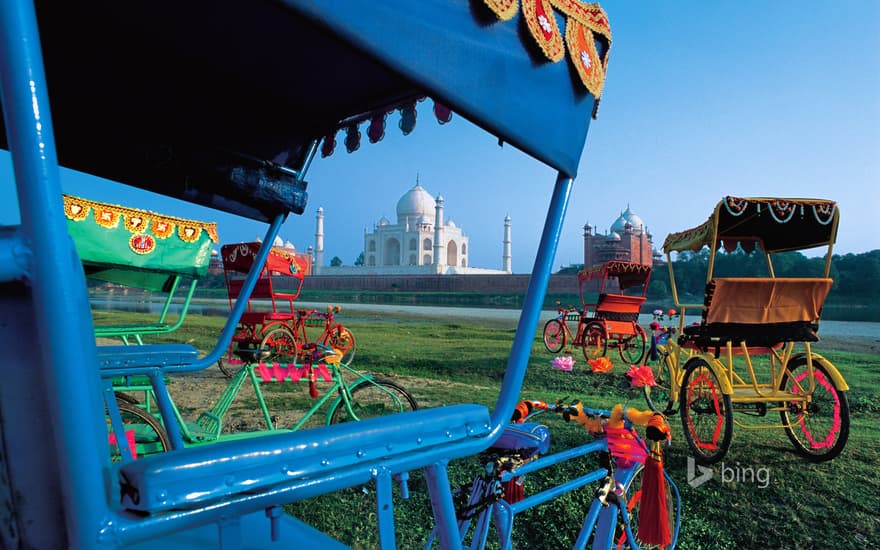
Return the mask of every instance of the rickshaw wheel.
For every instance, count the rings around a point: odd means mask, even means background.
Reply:
[[[647,338],[644,329],[639,325],[635,323],[634,334],[621,340],[619,347],[619,353],[621,358],[625,364],[636,365],[640,364],[645,354]]]
[[[604,327],[600,322],[591,322],[584,328],[583,339],[583,352],[585,359],[589,360],[598,358],[606,355],[608,345]]]
[[[848,400],[845,392],[837,388],[822,361],[813,358],[813,373],[815,380],[815,387],[809,404],[790,403],[786,410],[780,412],[785,431],[798,453],[813,462],[821,462],[830,460],[838,456],[847,442],[850,422]],[[780,389],[796,393],[800,391],[808,391],[809,385],[806,356],[800,356],[792,359],[781,381]]]
[[[344,422],[361,420],[368,418],[416,410],[418,406],[414,397],[405,389],[396,383],[386,379],[375,378],[373,379],[365,379],[350,389],[349,397],[354,417],[346,407],[344,399],[338,401],[333,409],[329,414],[330,423],[334,424]],[[347,391],[344,387],[339,392]]]
[[[121,399],[117,399],[117,404],[121,417],[123,426],[126,432],[131,431],[134,437],[136,458],[167,451],[171,449],[171,441],[159,419],[136,405]],[[122,459],[119,446],[111,443],[111,462],[120,462]],[[108,435],[112,433],[108,419]]]
[[[728,450],[732,438],[733,422],[730,396],[722,393],[719,381],[714,371],[704,359],[697,357],[691,359],[686,363],[680,392],[680,411],[685,438],[696,462],[702,464],[713,464],[722,459]]]
[[[353,359],[356,349],[356,341],[352,332],[344,326],[338,325],[332,329],[330,334],[325,337],[322,343],[342,352],[342,356],[340,362],[345,365],[349,365]]]
[[[295,363],[297,352],[296,340],[293,333],[287,327],[279,327],[268,332],[263,339],[260,345],[260,349],[267,349],[271,352],[267,360],[282,363]]]
[[[558,353],[565,347],[566,341],[565,328],[560,320],[556,319],[550,319],[545,324],[543,331],[543,342],[548,352],[553,353]]]
[[[668,416],[677,412],[675,409],[675,403],[672,399],[672,372],[669,364],[668,351],[661,351],[655,364],[650,365],[654,375],[655,386],[643,385],[643,393],[649,408],[654,411],[663,413]]]

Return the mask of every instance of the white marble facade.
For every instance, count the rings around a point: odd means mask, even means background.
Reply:
[[[443,197],[439,195],[435,198],[421,186],[417,179],[416,184],[400,197],[396,207],[397,221],[393,223],[383,216],[374,225],[372,231],[364,231],[364,266],[327,267],[316,261],[316,266],[318,274],[428,274],[510,273],[509,217],[505,219],[505,246],[502,270],[469,267],[469,236],[451,220],[445,218],[445,206]],[[316,250],[319,254],[323,252],[323,211],[319,208],[316,238],[320,235]]]

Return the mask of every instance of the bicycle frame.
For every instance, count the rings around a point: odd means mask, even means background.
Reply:
[[[280,383],[290,377],[291,382],[308,382],[309,378],[301,373],[293,374],[292,369],[299,369],[297,364],[283,365],[248,364],[234,375],[209,411],[202,412],[192,425],[184,420],[177,407],[172,403],[174,416],[186,446],[286,432],[302,429],[313,416],[330,400],[324,424],[330,426],[333,412],[339,407],[344,407],[351,418],[358,419],[358,412],[353,408],[351,389],[362,384],[372,384],[391,398],[398,407],[402,407],[398,397],[373,381],[374,377],[337,361],[318,364],[326,368],[310,364],[307,368],[316,368],[323,373],[330,373],[330,385],[326,387],[311,406],[291,428],[279,428],[274,421],[261,388],[265,383]],[[247,380],[251,382],[265,428],[261,430],[222,434],[223,420]],[[153,414],[157,412],[152,404],[155,398],[151,385],[137,385],[127,384],[123,389],[127,391],[143,391],[145,396],[144,410]],[[345,379],[346,372],[353,378],[350,382]],[[277,379],[280,372],[281,380],[273,381],[273,376]]]
[[[494,498],[498,490],[493,482],[478,476],[471,485],[467,508],[478,508],[483,504],[482,511],[473,518],[467,517],[459,521],[459,532],[463,544],[474,523],[468,549],[481,550],[487,545],[490,523],[494,522],[501,550],[511,550],[515,518],[519,514],[548,502],[553,499],[602,480],[588,509],[573,548],[582,550],[591,541],[593,550],[607,550],[617,547],[615,536],[619,536],[618,519],[622,522],[628,544],[635,550],[640,548],[631,529],[627,493],[620,488],[629,488],[634,478],[643,467],[643,463],[633,461],[622,467],[615,467],[610,455],[608,440],[603,437],[590,443],[530,460],[503,472],[500,476],[500,483],[506,483],[516,478],[593,454],[602,453],[604,466],[558,485],[543,490],[514,503]],[[676,514],[673,536],[668,550],[675,547],[680,529],[680,514]],[[673,492],[675,503],[681,502],[678,487],[665,471],[664,476]],[[587,415],[608,418],[610,411],[583,409]],[[433,531],[425,546],[427,550],[434,544]],[[529,421],[544,411],[536,411],[527,416]]]
[[[569,346],[578,346],[582,345],[583,329],[585,325],[584,317],[578,308],[571,306],[562,307],[557,301],[557,307],[558,315],[551,320],[560,322],[563,328],[562,341],[562,348]],[[572,322],[576,322],[577,329],[573,333],[569,325]]]

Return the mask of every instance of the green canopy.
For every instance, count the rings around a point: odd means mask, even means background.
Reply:
[[[72,196],[64,195],[64,208],[69,233],[72,237],[89,278],[152,290],[167,290],[171,280],[177,275],[199,279],[206,274],[211,258],[214,243],[219,242],[215,224],[168,216],[148,211],[103,203]]]

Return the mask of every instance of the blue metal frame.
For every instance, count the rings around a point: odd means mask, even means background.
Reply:
[[[0,456],[0,499],[7,527],[0,535],[2,546],[97,548],[137,547],[174,548],[210,541],[226,548],[241,548],[246,530],[249,544],[255,544],[253,527],[262,523],[268,547],[273,540],[339,546],[334,540],[279,512],[279,505],[373,481],[378,493],[378,528],[382,548],[393,548],[395,537],[390,484],[418,467],[424,469],[443,548],[460,548],[447,471],[447,461],[482,451],[501,435],[518,399],[566,211],[577,164],[573,151],[580,151],[583,141],[554,152],[544,153],[525,130],[493,125],[491,112],[474,115],[505,138],[521,139],[526,150],[560,168],[499,398],[492,412],[480,405],[451,406],[314,430],[185,449],[174,421],[166,424],[176,451],[122,464],[110,464],[102,389],[101,379],[138,374],[149,375],[163,417],[174,418],[163,377],[166,373],[195,371],[212,365],[224,354],[259,273],[252,270],[214,349],[200,360],[188,345],[110,346],[97,351],[83,272],[73,244],[66,231],[54,135],[35,9],[29,0],[0,1],[0,95],[21,209],[21,228],[0,231],[0,301],[7,328],[0,332],[4,386],[0,391],[0,415],[4,447]],[[272,215],[255,266],[262,265],[287,213]],[[593,109],[590,95],[566,93],[575,113],[585,115]],[[318,146],[313,139],[294,176],[301,183]],[[570,85],[567,68],[550,67],[550,74]],[[307,450],[309,467],[297,472],[295,466]],[[54,331],[58,319],[65,320],[63,338]],[[527,71],[534,64],[517,62],[516,70]],[[585,137],[590,118],[584,117],[580,139]],[[240,477],[243,465],[249,466],[247,480]],[[507,27],[504,40],[517,36]],[[469,103],[461,98],[459,107],[467,111]],[[290,2],[305,11],[307,2]],[[413,8],[407,1],[397,7]]]
[[[485,505],[481,512],[472,518],[460,520],[454,535],[464,542],[469,539],[469,550],[485,549],[490,521],[495,523],[500,549],[507,550],[513,548],[513,526],[516,515],[546,503],[553,499],[606,478],[610,472],[605,468],[601,467],[575,478],[543,490],[514,503],[510,503],[503,499],[488,505],[484,499],[495,494],[495,487],[480,475],[471,486],[470,505]],[[592,540],[592,549],[603,550],[613,548],[618,519],[623,520],[632,550],[640,549],[629,526],[629,513],[624,501],[620,505],[606,506],[597,496],[590,504],[573,548],[581,550]],[[580,446],[540,457],[500,474],[499,479],[502,483],[593,453],[609,451],[608,440],[603,438]],[[678,509],[669,548],[674,548],[678,540],[681,516],[680,494],[677,485],[665,471],[664,475],[673,493],[673,499]],[[615,469],[612,475],[615,483],[623,487],[629,486],[638,472],[639,462]],[[435,528],[425,546],[425,550],[431,549],[436,536],[443,534]],[[606,417],[610,416],[610,411],[585,410],[589,415],[600,414]],[[508,428],[516,428],[519,424],[509,424]],[[507,449],[519,448],[512,445]]]

